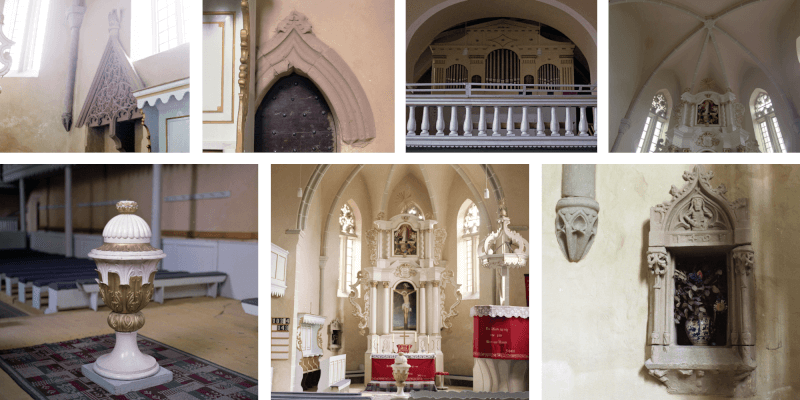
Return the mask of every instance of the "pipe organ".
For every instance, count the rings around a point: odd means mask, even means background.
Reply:
[[[570,42],[558,42],[540,36],[540,26],[506,19],[499,19],[488,22],[441,34],[431,45],[432,59],[431,83],[450,83],[533,84],[569,85],[574,83],[574,66],[573,57],[575,45]]]

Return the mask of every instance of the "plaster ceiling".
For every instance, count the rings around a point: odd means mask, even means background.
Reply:
[[[684,0],[657,1],[649,0],[611,0],[610,5],[617,7],[631,7],[644,22],[641,26],[642,32],[630,33],[644,35],[645,69],[647,77],[663,62],[660,69],[673,70],[679,78],[681,87],[690,89],[694,92],[704,90],[703,80],[713,79],[713,89],[720,91],[731,88],[734,93],[739,93],[739,86],[748,70],[760,67],[758,62],[762,63],[772,76],[779,70],[780,55],[778,54],[779,24],[795,0],[730,0],[708,1]]]

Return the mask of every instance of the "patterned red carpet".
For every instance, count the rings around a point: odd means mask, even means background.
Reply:
[[[99,356],[112,351],[115,341],[114,335],[110,334],[51,344],[45,344],[24,348],[0,351],[0,366],[18,384],[35,399],[49,399],[91,400],[110,399],[117,400],[150,399],[174,400],[185,399],[257,399],[258,380],[243,375],[140,335],[138,342],[141,351],[154,357],[161,366],[173,372],[174,380],[166,384],[120,396],[113,396],[83,376],[80,366],[94,362]]]

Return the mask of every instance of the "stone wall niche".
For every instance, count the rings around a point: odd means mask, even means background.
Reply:
[[[723,184],[716,188],[711,186],[712,172],[705,172],[701,166],[695,166],[692,172],[684,172],[683,179],[687,182],[682,189],[672,186],[670,200],[651,208],[649,242],[647,257],[651,281],[648,333],[651,357],[644,363],[651,375],[663,383],[670,394],[711,395],[730,397],[751,397],[756,394],[755,325],[754,312],[755,308],[754,253],[751,243],[750,224],[747,198],[731,202],[725,196],[727,190]],[[676,275],[676,274],[695,272],[694,279],[709,279],[709,273],[717,274],[717,283],[711,293],[717,293],[713,304],[703,304],[710,314],[714,314],[714,304],[724,299],[726,310],[714,315],[717,331],[706,345],[690,344],[684,329],[685,319],[676,324]],[[709,271],[699,277],[696,273],[699,267]]]

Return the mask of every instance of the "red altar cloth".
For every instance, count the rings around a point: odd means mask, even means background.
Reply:
[[[407,363],[412,366],[409,370],[409,375],[407,381],[434,381],[435,367],[435,358],[407,358]],[[395,362],[395,358],[373,358],[371,359],[372,365],[372,381],[396,381],[392,375],[392,370],[391,365]]]
[[[514,360],[529,360],[529,327],[527,318],[510,318],[486,316],[482,317],[474,316],[473,354],[474,358],[484,358]]]

